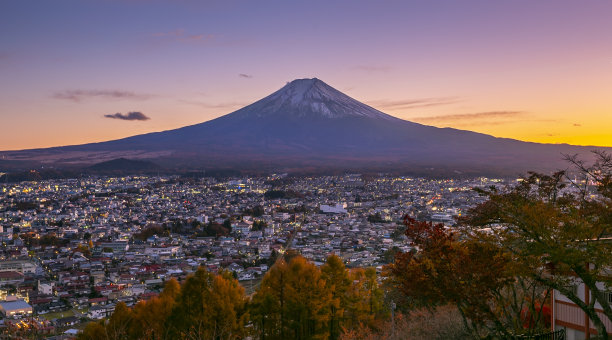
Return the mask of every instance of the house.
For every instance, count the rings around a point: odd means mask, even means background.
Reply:
[[[597,334],[596,330],[586,313],[570,300],[558,291],[554,290],[552,297],[552,326],[555,331],[563,329],[565,330],[567,340],[589,339]],[[577,295],[582,301],[588,304],[592,298],[589,288],[577,278],[574,288]],[[604,314],[600,304],[596,302],[595,308],[600,318],[604,324],[609,335],[612,335],[612,320],[608,319]],[[612,306],[612,291],[608,291],[603,294],[608,304]],[[603,283],[596,284],[604,288]]]
[[[70,316],[68,317],[60,318],[55,321],[56,326],[59,327],[63,327],[72,326],[78,323],[79,323],[79,318],[75,316]]]
[[[32,314],[32,306],[27,303],[23,300],[17,300],[13,301],[6,301],[0,302],[0,311],[5,317],[9,318],[19,316],[24,316]]]
[[[24,260],[4,260],[0,262],[0,271],[14,271],[19,272],[23,274],[32,274],[36,272],[36,265],[30,261]]]
[[[94,306],[103,305],[107,304],[108,300],[108,298],[106,297],[101,297],[97,298],[90,298],[88,301],[90,306]]]
[[[113,253],[124,253],[129,249],[129,245],[128,242],[122,241],[117,241],[113,242],[101,242],[99,247],[102,249],[107,248],[111,248]]]
[[[98,306],[94,306],[89,309],[89,310],[87,314],[88,318],[91,319],[97,320],[102,319],[106,317],[107,309],[106,307]]]
[[[50,282],[52,283],[41,283],[39,280],[38,282],[38,292],[43,295],[52,295],[53,293],[53,288],[55,284],[56,283]]]
[[[251,230],[252,226],[252,222],[250,223],[247,222],[247,221],[244,221],[240,222],[233,227],[233,231],[240,234],[246,234]]]
[[[18,285],[24,282],[24,274],[21,273],[16,271],[0,271],[0,287],[8,285]]]

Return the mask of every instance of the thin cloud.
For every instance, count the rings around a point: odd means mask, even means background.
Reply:
[[[448,105],[456,103],[460,101],[460,99],[452,97],[441,97],[437,98],[427,98],[404,100],[399,100],[393,101],[385,100],[369,101],[368,104],[374,107],[383,109],[400,110],[404,110],[435,106]]]
[[[242,78],[246,78],[248,79],[253,78],[253,75],[246,74],[242,73],[241,72],[238,76]]]
[[[126,114],[119,113],[103,115],[106,118],[123,120],[132,121],[145,121],[150,119],[151,118],[145,115],[141,112],[135,112],[130,112]]]
[[[525,121],[536,122],[543,121],[539,120],[529,119],[524,111],[490,111],[486,112],[471,113],[459,114],[453,114],[411,118],[410,120],[421,123],[439,126],[461,126],[465,127],[472,126],[492,126],[519,123],[524,123]]]
[[[431,122],[448,121],[470,121],[488,119],[513,118],[524,115],[526,113],[523,111],[490,111],[488,112],[484,112],[461,114],[439,115],[435,116],[423,117],[419,117],[413,118],[414,120]]]
[[[173,31],[165,32],[153,33],[152,36],[156,38],[166,39],[179,42],[188,43],[195,43],[206,42],[214,39],[214,36],[211,34],[191,34],[187,33],[184,29],[178,29]]]
[[[65,91],[56,93],[52,96],[57,99],[68,100],[76,102],[79,102],[83,100],[96,98],[113,99],[118,99],[145,100],[154,97],[153,95],[144,94],[140,94],[128,91],[114,90],[69,90]]]

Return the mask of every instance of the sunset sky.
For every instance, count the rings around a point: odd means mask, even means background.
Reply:
[[[396,117],[434,126],[458,128],[527,141],[612,146],[612,1],[602,1],[339,1],[199,1],[95,0],[35,1],[0,1],[0,151],[96,142],[199,123],[227,114],[274,92],[293,79],[316,77],[350,96]]]

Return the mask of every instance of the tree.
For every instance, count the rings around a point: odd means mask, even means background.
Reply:
[[[325,281],[326,287],[331,293],[330,305],[329,338],[333,340],[338,338],[340,334],[341,328],[344,324],[344,311],[349,303],[347,293],[351,283],[348,272],[341,258],[332,253],[327,259],[326,263],[321,267],[322,277]]]
[[[106,329],[104,324],[104,320],[99,322],[92,322],[88,323],[81,333],[77,335],[77,340],[107,340],[108,338],[106,334]]]
[[[87,246],[79,244],[76,249],[76,251],[80,252],[84,255],[83,256],[90,258],[88,257],[91,257],[91,252],[89,248]]]
[[[382,223],[386,222],[382,217],[380,213],[381,212],[377,212],[373,215],[368,215],[367,220],[371,223]]]
[[[231,231],[231,221],[228,219],[224,221],[224,225],[220,224],[210,221],[206,226],[204,229],[203,234],[205,236],[212,236],[216,237],[228,235]],[[223,226],[225,225],[229,226],[227,228]]]
[[[231,233],[232,231],[232,224],[230,219],[225,219],[223,223],[223,227],[227,229],[228,233]]]
[[[154,297],[147,301],[140,301],[133,309],[133,320],[130,331],[130,337],[133,339],[166,339],[168,335],[168,328],[165,323],[167,319],[170,315],[180,293],[180,286],[175,279],[171,279],[165,283],[164,289],[158,297]]]
[[[131,310],[127,307],[125,303],[119,302],[116,306],[114,311],[111,317],[105,327],[106,331],[107,338],[110,340],[119,340],[128,338],[129,330],[131,326],[132,318],[132,314]]]
[[[173,303],[179,295],[180,293],[181,287],[177,280],[173,278],[171,278],[171,279],[165,282],[165,285],[163,290],[160,294],[159,298],[167,300],[169,303]]]
[[[474,337],[467,332],[463,326],[460,314],[454,306],[446,306],[436,308],[431,310],[424,308],[415,309],[404,314],[397,314],[393,320],[388,319],[379,321],[373,326],[362,324],[347,330],[341,336],[340,340],[409,340],[432,339],[439,340],[458,339],[473,339]]]
[[[432,308],[449,304],[454,305],[464,318],[464,326],[476,336],[490,334],[503,337],[511,337],[518,333],[523,333],[522,309],[526,304],[541,305],[547,296],[539,286],[527,281],[517,281],[517,277],[521,277],[521,266],[516,266],[512,254],[499,247],[493,239],[475,238],[468,234],[460,235],[445,228],[443,224],[434,224],[430,222],[422,222],[406,217],[406,236],[410,239],[415,251],[396,255],[395,263],[387,267],[391,285],[405,295],[414,307]],[[542,310],[531,306],[534,315],[540,315]],[[527,292],[532,292],[530,302],[526,298]]]
[[[387,263],[386,264],[394,262],[395,256],[400,252],[400,248],[396,246],[393,246],[393,247],[389,249],[384,252],[381,259],[383,263]]]
[[[250,309],[253,323],[259,334],[260,339],[280,339],[285,338],[286,326],[285,328],[286,308],[286,269],[287,265],[284,260],[280,260],[267,272],[263,279],[260,287],[252,298]]]
[[[347,293],[348,297],[348,301],[345,314],[345,324],[344,328],[354,328],[361,324],[372,327],[378,319],[382,319],[388,316],[386,307],[384,309],[384,298],[382,289],[378,286],[376,270],[371,268],[357,268],[350,271],[349,279],[352,283]]]
[[[267,223],[265,221],[261,220],[255,220],[252,226],[252,230],[255,231],[260,231],[266,228],[267,227]]]
[[[328,338],[329,304],[330,306],[331,295],[317,267],[300,256],[294,256],[289,263],[282,259],[270,269],[263,278],[260,288],[253,297],[252,308],[253,321],[261,339],[285,339],[289,337],[297,339],[311,339]]]
[[[145,240],[154,235],[163,235],[165,231],[164,227],[159,225],[153,224],[151,225],[147,225],[144,229],[137,233],[133,234],[134,239],[141,240]]]
[[[246,318],[246,299],[244,290],[229,272],[224,272],[220,275],[214,275],[208,272],[203,268],[199,268],[193,275],[189,276],[182,287],[176,303],[166,323],[171,338],[204,339],[233,339],[243,335]]]
[[[461,222],[465,231],[482,238],[486,235],[510,253],[523,270],[522,275],[530,278],[547,287],[558,290],[586,313],[602,338],[608,338],[603,321],[595,310],[595,303],[599,302],[606,317],[612,321],[612,310],[604,295],[605,289],[610,289],[612,278],[609,272],[612,261],[612,243],[604,240],[612,235],[612,158],[609,154],[597,152],[595,161],[590,167],[575,157],[566,157],[577,169],[576,178],[563,171],[550,175],[531,173],[516,186],[502,191],[493,188],[482,192],[489,200],[473,209]],[[580,281],[591,291],[591,298],[588,302],[581,300],[572,287]]]
[[[107,323],[101,322],[88,324],[79,339],[107,340],[112,339],[232,339],[244,337],[247,318],[246,309],[246,299],[243,288],[231,276],[230,272],[223,272],[218,275],[211,274],[201,267],[194,275],[189,276],[182,287],[173,279],[167,281],[163,291],[158,296],[146,301],[141,301],[131,310],[123,303],[118,303],[115,310]]]

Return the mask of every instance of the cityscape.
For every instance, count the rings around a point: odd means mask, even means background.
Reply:
[[[182,280],[201,266],[213,272],[226,269],[251,290],[275,261],[278,254],[292,249],[316,264],[322,265],[330,254],[337,254],[350,268],[373,267],[380,268],[392,261],[391,251],[409,251],[400,221],[404,215],[411,214],[425,220],[453,225],[453,217],[484,201],[473,189],[506,184],[503,179],[439,180],[419,178],[352,174],[337,176],[291,178],[284,174],[221,180],[207,178],[127,176],[11,183],[1,185],[0,218],[3,249],[1,256],[2,297],[14,296],[15,312],[27,318],[6,322],[5,326],[31,327],[48,334],[69,329],[85,320],[96,320],[111,316],[118,301],[130,306],[159,293],[164,281],[174,278]]]

